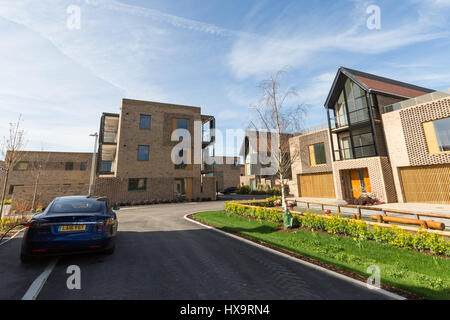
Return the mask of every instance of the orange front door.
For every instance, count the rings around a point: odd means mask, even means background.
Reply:
[[[350,176],[353,195],[357,200],[360,197],[362,193],[370,193],[371,191],[371,186],[367,168],[362,169],[350,170]]]

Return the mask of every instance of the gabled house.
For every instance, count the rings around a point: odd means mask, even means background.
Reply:
[[[244,161],[244,175],[240,177],[240,181],[241,185],[248,185],[252,190],[256,189],[259,185],[266,185],[270,187],[273,187],[279,183],[279,178],[270,159],[271,157],[272,133],[264,131],[248,130],[247,129],[246,134],[241,146],[239,155],[243,157]],[[280,138],[281,147],[286,156],[289,157],[289,139],[294,135],[290,134],[281,134]],[[292,175],[289,171],[285,178],[283,179],[290,180]]]
[[[332,153],[333,169],[337,199],[344,199],[357,198],[363,193],[373,193],[379,200],[387,202],[396,202],[398,199],[393,176],[386,139],[386,135],[391,133],[384,128],[382,116],[385,112],[385,107],[402,101],[432,93],[434,90],[342,67],[338,71],[325,103],[327,112]]]

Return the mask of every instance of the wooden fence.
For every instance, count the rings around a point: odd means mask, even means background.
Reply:
[[[450,232],[445,231],[445,225],[444,223],[431,220],[421,220],[420,217],[432,217],[442,219],[448,219],[450,222],[450,214],[446,214],[423,212],[416,211],[416,212],[392,209],[388,209],[366,206],[350,205],[346,204],[328,203],[311,201],[288,198],[287,202],[296,202],[305,203],[307,208],[309,209],[311,205],[319,205],[322,211],[324,211],[326,207],[337,207],[337,213],[341,213],[341,208],[349,208],[356,209],[357,213],[352,215],[352,218],[360,220],[362,216],[361,210],[365,210],[374,211],[382,214],[372,215],[369,218],[377,222],[365,221],[365,222],[371,225],[381,225],[387,227],[392,227],[391,223],[399,223],[409,225],[417,225],[421,228],[446,237],[450,237]],[[413,216],[416,218],[408,218],[392,216],[388,216],[387,213],[403,214],[404,215]],[[396,226],[400,228],[411,231],[417,231],[420,229],[406,226]]]

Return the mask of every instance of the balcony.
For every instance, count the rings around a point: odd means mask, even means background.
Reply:
[[[334,150],[335,156],[336,161],[339,161],[357,159],[366,158],[376,156],[376,151],[374,143],[369,145],[360,146],[356,146],[354,147],[354,151],[353,153],[351,148],[345,148],[337,150]]]
[[[117,142],[117,133],[115,132],[106,132],[105,130],[103,137],[103,143],[110,144],[116,144]]]
[[[362,108],[360,109],[349,112],[349,116],[350,120],[349,122],[346,114],[345,114],[330,118],[331,124],[331,129],[334,130],[348,128],[350,122],[351,125],[367,122],[370,120],[370,116],[369,111],[367,108]]]

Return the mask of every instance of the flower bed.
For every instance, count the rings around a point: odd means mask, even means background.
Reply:
[[[315,215],[308,212],[304,216],[298,215],[294,215],[294,227],[304,227],[317,230],[321,230],[331,234],[336,234],[350,236],[357,240],[372,240],[381,243],[385,243],[399,248],[414,249],[422,252],[428,251],[434,254],[441,255],[450,256],[450,242],[445,241],[445,239],[437,234],[421,231],[415,234],[408,232],[397,227],[387,228],[376,225],[372,227],[363,221],[346,218],[344,218],[337,214],[328,216]],[[236,202],[227,202],[225,206],[225,212],[232,214],[237,214],[261,220],[279,223],[283,222],[283,214],[282,210],[276,208],[258,207]]]

